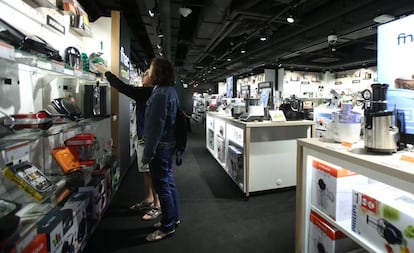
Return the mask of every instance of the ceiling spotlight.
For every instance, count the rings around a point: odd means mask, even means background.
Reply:
[[[260,34],[260,40],[262,41],[266,41],[267,39],[267,35],[265,30],[262,30]]]
[[[153,9],[149,9],[148,12],[148,13],[150,17],[154,17],[155,15],[155,11]]]
[[[395,17],[391,15],[387,14],[383,14],[379,16],[378,16],[373,19],[374,22],[379,23],[381,24],[386,23],[395,19]]]
[[[295,22],[295,18],[294,18],[293,14],[289,14],[289,15],[286,19],[287,22],[290,23],[294,23]]]
[[[153,8],[148,10],[148,13],[151,18],[153,18],[157,13],[157,15],[159,14],[158,11],[159,11],[158,8],[158,0],[155,1],[155,6]]]
[[[184,7],[180,7],[182,8],[179,8],[179,11],[180,15],[184,17],[184,18],[191,14],[192,13],[192,9]]]
[[[161,25],[159,20],[158,19],[158,24],[156,28],[157,35],[159,38],[163,38],[164,36],[164,35],[162,31]]]
[[[230,62],[231,60],[231,58],[227,58],[227,61]]]
[[[241,55],[242,54],[245,54],[246,52],[246,50],[243,46],[240,50]]]

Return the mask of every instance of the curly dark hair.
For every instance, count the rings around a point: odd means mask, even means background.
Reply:
[[[151,62],[150,68],[151,70],[150,76],[151,81],[154,85],[163,86],[173,86],[175,81],[175,70],[172,64],[168,60],[161,58],[153,58]]]

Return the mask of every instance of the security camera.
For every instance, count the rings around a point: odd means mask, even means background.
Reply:
[[[338,37],[337,39],[337,35],[328,35],[328,42],[331,46],[332,45],[336,44]]]

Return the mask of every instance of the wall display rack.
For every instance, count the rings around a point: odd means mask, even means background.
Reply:
[[[362,183],[358,183],[358,186],[348,187],[349,192],[352,202],[346,207],[351,211],[346,215],[339,219],[330,215],[313,201],[312,196],[312,188],[316,187],[314,178],[315,161],[322,161],[330,167],[344,168],[367,178],[367,181],[373,188],[372,183],[377,183],[401,192],[401,196],[411,196],[414,192],[414,174],[413,167],[414,156],[413,152],[405,151],[400,151],[391,155],[367,154],[362,143],[355,144],[350,148],[338,143],[325,142],[317,138],[309,138],[297,140],[297,155],[296,220],[296,252],[299,253],[309,252],[311,241],[309,237],[310,225],[310,213],[315,212],[337,228],[362,248],[369,252],[387,252],[394,247],[402,248],[410,244],[393,245],[385,240],[389,238],[379,236],[380,229],[372,229],[371,233],[378,237],[378,241],[370,240],[368,236],[361,232],[355,233],[355,222],[359,219],[355,210],[358,210],[358,198],[356,197]],[[369,207],[380,205],[378,200],[371,199]],[[398,210],[391,213],[399,213],[399,217],[403,218],[402,212],[408,210]],[[336,196],[336,202],[339,203],[343,200]],[[402,197],[398,199],[409,200],[410,197]],[[380,190],[382,195],[387,195],[385,192]],[[406,237],[402,233],[401,237]],[[411,223],[404,222],[407,225]]]
[[[296,141],[297,138],[311,137],[314,131],[314,121],[299,121],[273,122],[270,121],[256,122],[243,122],[228,116],[214,112],[208,112],[206,118],[206,148],[238,186],[242,191],[247,199],[252,192],[257,192],[295,186],[296,182]]]
[[[112,154],[111,117],[106,115],[93,118],[68,119],[60,115],[61,122],[56,121],[46,129],[36,128],[37,124],[30,128],[14,130],[0,138],[0,196],[2,208],[16,202],[16,208],[12,213],[16,222],[6,233],[2,230],[0,241],[0,251],[14,250],[19,253],[42,245],[49,252],[62,252],[69,247],[75,252],[81,252],[85,246],[88,239],[96,227],[119,185],[120,175],[119,164]],[[14,49],[11,45],[0,42],[0,90],[2,98],[0,107],[4,114],[17,114],[28,111],[35,112],[43,110],[54,97],[72,95],[80,105],[84,103],[82,93],[84,85],[96,85],[96,74],[66,67],[63,63]],[[86,134],[93,137],[86,141],[92,142],[84,146],[81,138],[78,148],[76,143],[69,147],[77,149],[76,157],[70,158],[86,162],[73,173],[65,173],[60,162],[51,154],[54,148],[66,147],[66,141]],[[4,126],[11,129],[14,124]],[[108,83],[100,82],[104,87]]]

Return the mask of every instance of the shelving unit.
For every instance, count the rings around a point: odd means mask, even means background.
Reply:
[[[244,122],[222,114],[208,111],[206,119],[206,148],[230,177],[244,193],[245,197],[249,197],[250,193],[288,187],[296,186],[296,173],[295,169],[296,165],[296,138],[313,137],[314,129],[314,121],[299,121],[273,122],[270,121],[254,122]],[[242,156],[242,159],[237,159],[237,156]],[[228,152],[232,152],[230,156]]]
[[[384,248],[380,249],[351,230],[351,217],[340,221],[336,221],[311,204],[312,170],[312,160],[319,159],[331,164],[344,168],[365,176],[372,180],[378,181],[410,193],[414,193],[414,165],[405,158],[414,157],[413,152],[401,152],[391,155],[387,155],[367,154],[362,143],[353,146],[351,149],[336,143],[325,142],[315,138],[310,139],[299,139],[297,142],[297,166],[296,225],[296,253],[306,253],[309,246],[309,217],[311,210],[317,213],[343,232],[354,241],[370,252],[386,252]]]
[[[86,243],[86,236],[90,236],[94,230],[118,186],[120,174],[120,167],[110,167],[112,157],[111,116],[102,116],[95,118],[90,118],[74,121],[68,120],[54,124],[46,130],[38,129],[31,129],[17,130],[13,133],[0,138],[0,172],[4,172],[5,168],[23,161],[27,161],[35,168],[39,169],[53,184],[51,189],[47,191],[40,200],[32,196],[22,188],[0,173],[0,198],[9,201],[13,201],[21,205],[16,215],[21,218],[16,231],[9,239],[8,243],[3,242],[2,248],[8,244],[19,252],[34,238],[39,234],[39,222],[50,214],[52,218],[55,211],[57,220],[61,219],[59,211],[63,204],[73,201],[72,197],[81,189],[87,197],[79,201],[80,207],[85,213],[83,217],[88,225],[88,231],[84,231],[84,237],[80,240],[72,240],[75,252],[81,252]],[[2,95],[0,106],[2,112],[8,114],[37,112],[45,109],[54,98],[72,95],[76,100],[80,108],[83,108],[83,90],[85,85],[96,85],[97,77],[95,73],[65,67],[65,64],[23,51],[16,50],[8,44],[0,42],[0,91]],[[79,173],[65,174],[51,155],[51,149],[60,146],[64,146],[64,141],[73,136],[81,133],[90,133],[94,135],[94,142],[98,143],[95,152],[95,164],[88,166],[84,166]],[[56,242],[57,247],[51,251],[55,252],[62,252],[63,242],[69,240],[67,230],[57,235],[61,239]],[[89,203],[94,203],[94,215],[86,217],[86,210],[90,210]],[[81,221],[76,219],[75,213],[67,225]],[[77,227],[72,224],[69,228],[73,233],[78,233]],[[106,104],[110,105],[110,96],[108,95]],[[100,85],[107,86],[107,82],[101,82]],[[99,183],[93,185],[94,180]]]

